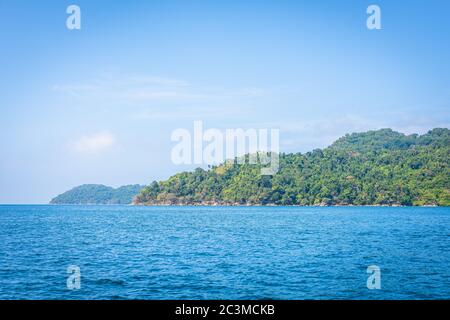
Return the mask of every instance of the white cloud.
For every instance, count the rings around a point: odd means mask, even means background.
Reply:
[[[390,128],[401,133],[408,134],[416,133],[423,134],[432,129],[438,127],[449,127],[449,123],[445,121],[440,122],[434,117],[416,117],[406,114],[398,112],[393,112],[388,114],[384,113],[382,117],[378,116],[365,116],[345,114],[340,116],[320,119],[304,119],[300,121],[285,121],[261,123],[256,126],[270,128],[279,128],[281,137],[280,144],[283,151],[290,152],[302,151],[300,152],[310,151],[316,148],[323,148],[328,146],[339,138],[348,133],[365,132],[371,130],[376,130],[384,128]]]
[[[64,93],[77,97],[82,96],[80,95],[87,92],[91,92],[97,89],[97,86],[89,84],[85,85],[53,85],[51,89],[52,91]]]
[[[247,109],[250,110],[250,107],[245,107],[241,106],[235,107],[234,106],[223,108],[204,107],[200,106],[195,106],[193,107],[176,107],[168,109],[166,108],[143,108],[136,112],[130,115],[130,119],[143,120],[164,120],[173,121],[174,119],[183,120],[190,119],[192,120],[216,118],[222,119],[225,117],[238,116],[245,116]]]
[[[82,137],[73,143],[73,150],[78,153],[91,154],[97,154],[105,151],[111,148],[115,145],[116,141],[114,136],[110,133],[105,131],[106,132],[101,132],[88,135]]]
[[[133,82],[136,84],[146,84],[150,85],[169,86],[174,86],[181,87],[187,86],[191,85],[187,82],[183,80],[175,79],[171,78],[167,78],[152,76],[141,75],[139,76],[133,76],[129,77],[128,82]]]
[[[206,86],[196,86],[184,80],[146,75],[108,75],[110,76],[91,79],[84,83],[60,84],[56,84],[51,87],[52,91],[61,93],[75,97],[93,100],[99,100],[105,103],[140,103],[163,102],[201,102],[221,101],[224,99],[231,99],[254,98],[262,96],[264,93],[263,89],[253,87],[243,88],[227,88],[208,85]]]

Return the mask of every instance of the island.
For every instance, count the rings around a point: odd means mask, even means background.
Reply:
[[[370,205],[385,206],[450,206],[450,130],[446,128],[436,128],[422,135],[414,134],[407,135],[390,129],[383,129],[359,133],[348,134],[340,138],[328,147],[304,153],[279,153],[279,171],[273,175],[261,175],[262,164],[237,163],[236,158],[206,169],[198,168],[189,172],[180,172],[162,181],[154,181],[146,186],[134,185],[121,187],[116,189],[102,185],[81,185],[52,199],[51,204],[121,204],[148,205],[193,205],[308,206],[366,206]]]
[[[436,128],[423,135],[414,134],[408,135],[387,129],[345,135],[326,148],[304,153],[281,153],[279,157],[280,165],[278,173],[272,176],[261,175],[261,165],[249,164],[238,164],[234,160],[206,169],[198,168],[191,172],[181,172],[164,181],[155,181],[141,190],[134,200],[134,204],[141,205],[298,205],[302,206],[313,205],[326,206],[335,205],[434,206],[450,206],[450,130],[445,128]]]
[[[111,187],[99,184],[83,184],[85,185],[78,186],[64,193],[59,195],[51,200],[49,204],[81,204],[85,205],[90,204],[131,204],[135,196],[139,193],[143,186],[137,184],[124,186],[115,189]]]

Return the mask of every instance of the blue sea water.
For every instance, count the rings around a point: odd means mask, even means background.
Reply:
[[[0,209],[0,299],[450,299],[450,208],[326,207],[145,207],[123,206],[16,206],[2,205]],[[368,290],[367,285],[368,265],[378,265],[381,270],[381,289]],[[68,265],[78,265],[81,271],[81,289],[73,290],[67,289]]]

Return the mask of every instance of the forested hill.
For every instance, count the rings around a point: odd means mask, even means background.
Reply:
[[[123,186],[116,189],[104,185],[94,184],[86,184],[74,188],[58,196],[51,200],[50,204],[131,204],[134,196],[139,193],[143,186],[137,185],[133,185]]]
[[[304,154],[280,154],[280,171],[274,176],[261,176],[259,165],[227,163],[204,170],[199,168],[192,172],[184,172],[176,174],[165,181],[155,182],[144,188],[135,199],[134,204],[184,204],[261,205],[433,205],[450,206],[450,129],[434,129],[423,135],[405,135],[389,129],[350,134],[339,139],[330,146],[322,150],[318,149]]]

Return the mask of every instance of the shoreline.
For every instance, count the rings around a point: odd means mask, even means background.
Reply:
[[[445,208],[449,206],[427,205],[401,205],[397,204],[387,205],[364,205],[344,204],[322,205],[291,205],[261,204],[211,204],[207,203],[185,204],[176,204],[154,203],[150,204],[140,203],[134,203],[129,206],[137,206],[160,207],[170,207],[168,206],[177,207],[187,206],[210,207],[425,207],[423,208],[430,207],[432,208],[437,207],[441,207]]]

